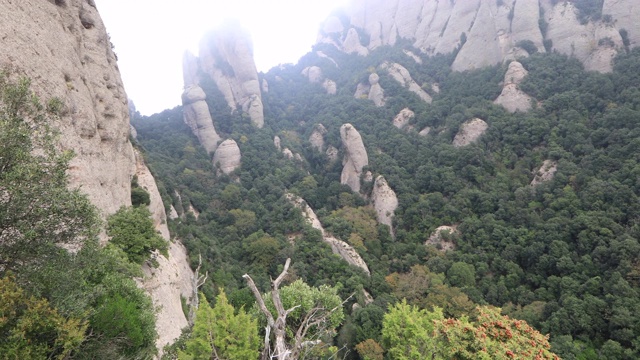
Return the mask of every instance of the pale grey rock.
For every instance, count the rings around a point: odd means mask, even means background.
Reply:
[[[329,162],[333,162],[338,160],[339,153],[338,149],[333,146],[329,146],[326,151],[325,154],[326,154],[329,161]]]
[[[236,142],[231,139],[227,139],[219,145],[213,157],[213,163],[214,167],[219,167],[220,171],[225,174],[228,175],[240,167],[241,161],[241,155],[240,150]]]
[[[345,154],[343,160],[343,170],[341,176],[341,183],[349,186],[354,192],[358,193],[361,187],[360,180],[363,167],[368,165],[368,156],[361,137],[357,130],[350,124],[343,124],[340,129],[342,144]]]
[[[295,153],[294,155],[294,159],[299,162],[304,162],[304,160],[302,156],[298,153]]]
[[[267,93],[269,92],[269,85],[267,80],[266,79],[262,79],[261,87],[262,91],[262,92]]]
[[[456,237],[460,235],[460,233],[457,229],[457,225],[453,225],[451,226],[441,226],[436,229],[430,236],[424,244],[434,246],[443,251],[455,250],[455,242],[446,238]],[[445,236],[446,233],[449,236]]]
[[[310,142],[312,147],[319,152],[323,152],[325,144],[324,137],[328,130],[321,124],[317,124],[311,134],[309,138],[309,142]]]
[[[354,28],[348,29],[348,31],[344,41],[342,44],[342,50],[349,54],[355,53],[361,56],[365,56],[369,54],[369,50],[361,44],[359,36],[357,32]]]
[[[396,128],[401,129],[402,129],[408,125],[411,120],[415,117],[415,113],[411,110],[409,108],[405,108],[399,112],[393,120],[393,124]]]
[[[370,91],[370,86],[367,84],[359,83],[356,88],[356,90],[353,96],[357,99],[367,99]]]
[[[520,90],[519,85],[528,73],[521,63],[513,60],[509,65],[507,72],[505,73],[503,89],[501,93],[494,103],[502,106],[510,112],[522,111],[525,112],[531,108],[531,104],[532,98],[521,90]]]
[[[485,133],[489,125],[484,121],[478,118],[473,119],[468,121],[461,125],[459,131],[456,135],[453,141],[454,147],[459,147],[466,146],[477,141],[481,135]]]
[[[130,131],[129,133],[131,138],[138,140],[137,139],[137,132],[136,128],[132,125],[130,125]]]
[[[300,73],[312,83],[320,83],[324,78],[324,76],[321,68],[317,66],[309,66],[311,67],[307,67]]]
[[[620,50],[618,32],[622,29],[627,29],[632,48],[640,43],[640,22],[636,21],[640,13],[640,4],[632,0],[604,0],[603,14],[612,16],[612,21],[609,25],[601,21],[581,25],[576,17],[575,7],[571,1],[558,1],[542,0],[538,1],[512,0],[498,1],[472,0],[354,0],[345,10],[349,24],[340,24],[350,30],[346,37],[340,38],[336,32],[333,37],[321,36],[321,42],[332,43],[345,52],[365,54],[365,50],[372,50],[383,45],[394,45],[399,38],[412,40],[415,48],[429,55],[450,53],[459,48],[457,56],[451,67],[458,72],[501,63],[506,60],[516,60],[529,54],[517,46],[520,41],[527,40],[532,42],[539,52],[545,52],[543,36],[539,24],[543,20],[548,23],[547,39],[553,42],[553,51],[574,56],[584,63],[587,69],[606,72],[611,70],[611,57]],[[362,29],[370,38],[369,44],[362,45],[355,28]],[[598,45],[599,39],[610,38],[616,43],[615,48]],[[604,36],[597,34],[599,27],[608,28],[609,35]],[[540,19],[540,8],[544,9],[545,19]],[[461,41],[463,33],[467,42]]]
[[[441,93],[440,92],[440,85],[437,83],[435,83],[431,85],[431,87],[432,91],[436,93],[437,94]]]
[[[401,65],[396,63],[385,62],[379,67],[388,72],[391,77],[393,78],[404,87],[410,91],[416,94],[422,100],[430,104],[432,101],[432,97],[421,88],[421,86],[416,83],[411,76],[408,70]]]
[[[184,87],[186,88],[192,85],[199,85],[200,80],[198,74],[199,65],[198,58],[189,51],[185,51],[183,55],[183,75]]]
[[[159,263],[157,268],[152,267],[147,264],[143,265],[144,277],[140,285],[149,293],[158,312],[156,314],[156,329],[159,336],[156,340],[157,349],[163,350],[164,346],[173,342],[181,335],[181,330],[188,325],[185,315],[182,310],[181,297],[189,298],[193,292],[191,280],[193,276],[186,254],[186,250],[179,242],[171,243],[164,205],[154,178],[144,161],[142,155],[136,151],[136,174],[139,186],[146,190],[150,196],[149,210],[156,230],[169,245],[170,254],[169,259],[160,254],[156,254],[155,260]]]
[[[262,128],[264,124],[264,118],[259,79],[253,55],[253,47],[249,33],[240,26],[238,22],[231,21],[206,35],[200,43],[200,69],[214,80],[219,90],[223,93],[229,107],[234,111],[238,106],[250,116],[251,122],[256,128]]]
[[[215,129],[208,106],[205,100],[207,96],[202,89],[196,85],[189,85],[182,94],[183,110],[183,114],[184,122],[188,125],[192,132],[198,139],[201,145],[204,147],[208,154],[214,153],[221,139]]]
[[[170,207],[170,211],[168,215],[168,218],[172,220],[175,220],[179,218],[179,216],[175,208],[172,203],[172,205]]]
[[[431,131],[431,127],[426,127],[420,131],[419,134],[419,135],[424,137],[428,135]]]
[[[557,162],[550,160],[545,160],[542,165],[538,170],[534,172],[534,178],[529,185],[535,186],[553,179],[557,170]]]
[[[282,151],[281,144],[281,140],[279,136],[275,136],[274,139],[274,145],[278,151]]]
[[[370,275],[370,271],[366,263],[358,253],[351,245],[332,236],[325,231],[317,216],[311,207],[307,204],[305,200],[291,193],[284,194],[291,203],[302,211],[307,221],[313,228],[318,230],[321,232],[323,240],[330,245],[333,253],[338,255],[348,263],[361,269],[368,275]]]
[[[638,14],[640,14],[640,3],[635,0],[604,0],[603,9],[603,15],[610,15],[614,20],[614,25],[618,31],[623,29],[627,31],[630,43],[630,47],[635,47],[640,45],[640,23],[638,20]]]
[[[96,8],[85,1],[77,0],[66,0],[64,6],[58,6],[53,2],[37,0],[22,0],[18,1],[0,1],[0,64],[9,64],[21,75],[31,79],[31,90],[45,102],[54,96],[63,101],[65,110],[58,119],[49,124],[61,133],[57,139],[60,149],[73,151],[75,155],[68,166],[69,187],[87,195],[92,204],[97,207],[102,218],[114,213],[122,206],[130,206],[130,182],[135,170],[135,157],[129,138],[130,130],[128,101],[108,35]],[[102,240],[107,240],[103,232]]]
[[[411,51],[405,49],[403,52],[404,53],[411,58],[417,63],[419,64],[423,64],[423,62],[421,58]]]
[[[294,155],[292,151],[288,148],[284,148],[282,152],[285,157],[290,160],[292,160],[294,157]]]
[[[334,81],[330,79],[325,79],[323,83],[322,84],[323,88],[324,88],[328,95],[335,95],[337,92],[337,83]]]
[[[377,107],[381,107],[385,105],[384,90],[379,83],[379,77],[376,73],[372,73],[369,77],[369,82],[370,86],[368,95],[368,99],[374,102]]]
[[[331,57],[326,54],[322,51],[317,51],[316,54],[321,58],[327,59],[331,62],[337,67],[339,67],[337,62]]]
[[[189,205],[187,211],[188,214],[192,214],[196,220],[198,220],[200,215],[200,212],[194,207],[192,203],[189,203]]]
[[[363,182],[368,183],[374,182],[373,181],[373,173],[371,171],[368,171],[364,174],[363,178]]]
[[[392,188],[388,184],[386,180],[383,176],[378,176],[375,181],[372,192],[371,197],[372,202],[376,211],[378,222],[385,225],[389,226],[391,236],[395,235],[394,234],[392,223],[395,212],[398,206],[398,200],[396,195]]]

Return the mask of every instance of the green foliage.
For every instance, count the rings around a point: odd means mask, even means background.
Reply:
[[[260,339],[258,335],[257,322],[241,308],[236,314],[235,309],[228,302],[224,292],[221,288],[216,299],[216,304],[212,309],[204,295],[200,294],[200,305],[196,314],[195,323],[190,336],[186,341],[185,351],[178,351],[178,358],[186,360],[205,360],[213,358],[245,360],[255,360],[259,353]]]
[[[163,255],[168,256],[168,244],[161,236],[156,233],[150,213],[148,209],[144,207],[137,207],[127,208],[123,207],[114,214],[110,216],[108,220],[107,233],[111,238],[110,245],[116,246],[124,251],[131,262],[141,264],[150,259],[152,251],[157,250],[164,254]]]
[[[396,360],[417,360],[429,358],[438,352],[432,335],[434,328],[434,320],[440,320],[444,318],[442,311],[436,307],[431,313],[424,310],[419,310],[417,307],[407,304],[406,299],[390,307],[388,312],[384,317],[382,332],[382,336],[383,344],[390,358]]]
[[[66,318],[50,305],[46,299],[38,299],[32,296],[28,296],[16,283],[12,276],[0,278],[0,358],[5,359],[65,359],[80,346],[85,337],[87,323],[82,318]]]

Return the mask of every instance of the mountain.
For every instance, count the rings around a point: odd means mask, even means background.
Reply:
[[[30,79],[33,91],[42,99],[58,98],[62,103],[59,119],[51,125],[59,132],[59,146],[74,153],[68,171],[70,188],[79,189],[95,205],[104,220],[123,206],[131,206],[132,179],[136,176],[142,188],[151,193],[151,212],[158,230],[166,241],[170,241],[164,206],[158,192],[154,177],[144,163],[142,154],[136,151],[129,140],[130,130],[128,100],[121,78],[112,44],[93,0],[27,0],[23,1],[3,1],[0,5],[0,63],[4,71],[14,77],[23,76]],[[176,339],[187,322],[181,306],[180,296],[192,296],[191,281],[192,273],[187,261],[185,250],[179,242],[170,242],[170,255],[168,259],[160,254],[157,268],[145,266],[146,276],[141,285],[152,295],[155,304],[159,306],[157,331],[160,335],[157,344],[159,349]],[[103,241],[109,240],[103,230],[101,236]]]
[[[640,41],[640,30],[636,21],[640,9],[634,1],[607,0],[603,1],[503,0],[497,1],[467,0],[462,1],[414,0],[357,0],[352,2],[343,10],[326,20],[319,34],[318,43],[332,44],[346,52],[364,54],[383,45],[394,45],[401,39],[410,40],[415,48],[428,55],[457,53],[451,68],[456,71],[476,69],[497,64],[536,52],[557,52],[575,57],[582,62],[587,70],[609,72],[613,69],[611,61],[617,53],[626,47],[636,47]]]

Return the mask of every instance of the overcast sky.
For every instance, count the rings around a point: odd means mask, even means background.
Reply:
[[[129,98],[133,99],[138,110],[146,116],[179,105],[182,88],[182,55],[187,48],[197,55],[197,46],[203,34],[226,18],[236,18],[253,35],[254,53],[258,71],[266,71],[281,63],[295,63],[303,55],[309,51],[315,42],[319,25],[334,9],[346,4],[348,0],[183,0],[179,1],[157,0],[96,0],[96,4],[114,44],[121,73]]]

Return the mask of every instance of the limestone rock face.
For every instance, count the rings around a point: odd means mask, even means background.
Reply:
[[[477,141],[482,134],[487,131],[488,125],[485,121],[477,118],[468,121],[461,125],[460,129],[453,141],[453,145],[456,147],[460,147],[468,145]]]
[[[407,126],[411,119],[415,118],[415,113],[411,110],[408,108],[404,108],[393,120],[393,125],[399,129],[402,129]]]
[[[501,93],[494,103],[502,106],[509,111],[513,113],[517,111],[528,111],[531,107],[531,102],[532,98],[521,90],[520,90],[519,85],[528,73],[524,68],[520,62],[514,61],[509,64],[509,67],[505,75],[503,89]]]
[[[188,298],[193,294],[192,283],[193,273],[190,268],[185,249],[180,242],[170,243],[169,259],[160,254],[156,258],[159,265],[156,269],[147,264],[143,265],[144,277],[141,286],[150,294],[154,304],[159,310],[157,314],[156,329],[159,336],[156,342],[157,348],[161,349],[166,345],[171,343],[181,335],[181,329],[188,325],[187,320],[182,309],[181,296]],[[139,185],[150,193],[150,202],[149,209],[151,213],[155,228],[166,241],[170,241],[170,237],[164,205],[154,178],[145,163],[141,154],[136,151],[136,173]]]
[[[274,145],[278,151],[282,151],[281,145],[281,141],[280,137],[276,135],[274,138]]]
[[[550,160],[545,160],[540,168],[535,172],[535,176],[530,185],[535,186],[553,179],[555,174],[557,171],[557,162]]]
[[[456,225],[450,226],[440,226],[433,232],[425,243],[425,245],[430,245],[438,247],[442,251],[455,250],[455,244],[451,238],[460,235]],[[446,233],[449,236],[445,236]]]
[[[368,165],[368,156],[361,137],[357,130],[350,124],[343,124],[340,129],[340,133],[343,147],[345,151],[343,162],[343,170],[341,176],[341,183],[349,186],[356,193],[360,191],[361,184],[360,179],[363,167]]]
[[[432,97],[421,88],[421,86],[416,83],[411,76],[408,70],[399,64],[386,62],[381,65],[382,69],[387,71],[395,80],[410,91],[414,93],[424,101],[430,104],[432,101]]]
[[[313,131],[309,138],[309,142],[310,142],[312,147],[318,151],[320,152],[324,151],[324,144],[325,146],[324,136],[327,132],[326,128],[321,124],[319,124],[315,126]]]
[[[619,30],[627,30],[631,48],[640,45],[640,4],[632,0],[604,0],[602,14],[611,16],[610,23],[603,20],[582,24],[577,20],[575,7],[571,1],[558,1],[542,0],[538,1],[514,0],[495,1],[477,0],[354,0],[345,9],[346,18],[342,21],[334,17],[328,20],[324,29],[319,35],[318,42],[333,44],[344,52],[365,55],[371,50],[384,45],[393,45],[401,38],[412,41],[415,48],[428,55],[447,54],[460,48],[452,65],[454,71],[470,70],[530,55],[521,46],[523,41],[530,41],[536,47],[538,52],[545,52],[545,39],[552,45],[551,50],[575,57],[584,63],[587,70],[611,71],[611,58],[622,48]],[[362,44],[357,28],[369,37],[369,44]],[[549,25],[544,36],[539,25],[545,22]],[[601,43],[600,39],[611,39],[613,43]]]
[[[207,152],[211,154],[215,151],[221,138],[215,130],[206,100],[206,95],[202,89],[196,85],[190,85],[185,90],[182,96],[184,121],[191,129]]]
[[[68,171],[71,188],[79,188],[100,211],[103,217],[116,212],[122,206],[130,206],[130,182],[135,170],[135,157],[129,139],[129,116],[128,101],[108,35],[93,1],[69,0],[58,6],[59,1],[22,0],[0,2],[0,66],[11,65],[17,74],[31,78],[32,90],[45,101],[53,97],[61,99],[64,103],[62,116],[52,126],[60,131],[59,143],[62,149],[74,151],[76,155],[72,160]]]
[[[293,205],[302,210],[303,214],[310,225],[321,232],[324,241],[330,245],[333,253],[338,255],[348,263],[361,269],[368,275],[370,275],[370,271],[366,263],[358,253],[351,245],[332,236],[326,233],[322,225],[312,208],[307,204],[305,200],[295,195],[289,193],[285,195],[287,198]]]
[[[241,155],[240,150],[236,142],[231,139],[227,139],[219,145],[213,157],[213,163],[214,167],[219,166],[221,172],[227,175],[231,174],[234,171],[240,166],[241,162]]]
[[[384,91],[379,82],[379,76],[374,73],[369,76],[369,81],[370,87],[368,97],[369,100],[373,101],[376,106],[380,107],[384,106],[385,102],[384,95]]]
[[[431,131],[431,128],[430,127],[426,127],[420,131],[419,134],[419,135],[424,137],[428,135]]]
[[[383,176],[378,176],[375,181],[371,197],[372,202],[376,211],[379,223],[389,226],[391,234],[393,235],[392,221],[395,214],[395,211],[398,205],[398,200],[396,195]]]
[[[262,128],[264,124],[263,106],[258,76],[253,54],[253,48],[250,36],[237,22],[230,22],[206,35],[200,44],[200,69],[215,82],[219,90],[223,93],[229,107],[234,111],[238,107],[250,116],[252,124],[256,127]]]

